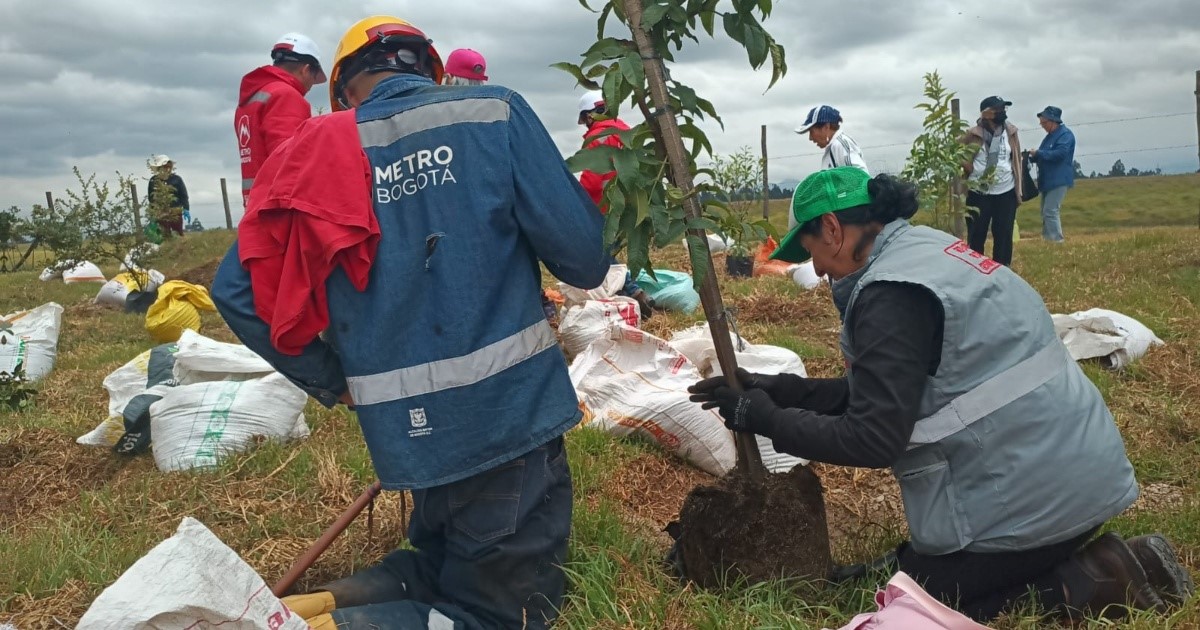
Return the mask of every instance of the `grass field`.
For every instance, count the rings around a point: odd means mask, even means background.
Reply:
[[[97,286],[42,283],[31,273],[0,274],[0,314],[54,300],[66,307],[56,369],[42,384],[34,410],[0,415],[0,620],[26,629],[71,627],[96,595],[189,515],[200,519],[272,583],[374,477],[353,414],[309,405],[312,438],[298,444],[264,444],[210,472],[160,474],[149,456],[119,461],[107,451],[76,446],[73,440],[107,415],[103,376],[152,345],[140,318],[91,305]],[[1167,343],[1121,374],[1086,368],[1112,407],[1143,486],[1143,498],[1110,526],[1125,535],[1161,531],[1172,537],[1193,569],[1200,569],[1200,317],[1200,232],[1197,228],[1200,176],[1083,181],[1067,197],[1063,220],[1069,241],[1061,247],[1040,243],[1036,204],[1021,209],[1020,222],[1027,237],[1016,246],[1014,268],[1039,290],[1054,313],[1101,307],[1121,311],[1150,325]],[[835,628],[855,614],[872,608],[873,582],[827,588],[816,584],[757,584],[711,593],[680,585],[659,568],[668,539],[659,530],[674,516],[689,488],[711,479],[660,454],[651,447],[580,428],[567,437],[577,494],[569,570],[572,582],[561,628]],[[838,323],[826,289],[803,293],[785,278],[722,281],[725,297],[737,309],[742,334],[754,342],[782,345],[800,353],[813,376],[834,376],[842,368],[836,345]],[[816,466],[826,486],[834,555],[842,562],[869,558],[901,540],[905,532],[897,491],[889,473]],[[403,541],[400,497],[388,492],[376,506],[374,533],[360,519],[324,556],[299,586],[314,585],[370,563]],[[166,245],[157,267],[171,278],[216,260],[232,240],[230,232],[209,232]],[[1193,602],[1167,617],[1146,614],[1108,628],[1200,627],[1200,604]],[[695,317],[660,315],[644,326],[658,335],[687,326]],[[202,333],[227,342],[234,338],[216,315],[205,313]],[[1033,628],[1051,625],[1029,614],[997,620],[997,628]],[[661,252],[660,266],[681,268],[685,257],[678,247]],[[783,204],[777,204],[774,221],[783,223]]]

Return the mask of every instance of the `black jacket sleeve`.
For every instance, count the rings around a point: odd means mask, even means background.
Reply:
[[[855,304],[850,333],[855,359],[850,368],[852,378],[846,383],[844,411],[821,413],[806,405],[804,409],[779,409],[771,416],[771,435],[776,450],[812,460],[838,465],[874,468],[890,467],[904,451],[917,421],[920,402],[927,377],[935,373],[940,360],[944,315],[939,301],[926,289],[917,285],[877,281],[861,292]],[[821,385],[825,403],[833,403],[837,385]]]
[[[181,177],[176,174],[172,174],[170,182],[176,190],[176,197],[177,207],[180,207],[186,210],[190,210],[190,206],[188,194],[186,187]]]
[[[773,395],[774,401],[782,407],[794,407],[826,414],[841,414],[845,412],[849,399],[849,385],[846,377],[834,378],[805,378],[795,375],[779,375],[779,378],[787,379],[786,384],[778,393]]]

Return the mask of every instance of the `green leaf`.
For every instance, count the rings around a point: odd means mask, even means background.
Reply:
[[[624,212],[624,205],[617,207],[609,206],[607,214],[605,215],[604,236],[604,242],[607,248],[611,248],[616,245],[621,232],[621,219]]]
[[[739,15],[735,13],[726,13],[723,17],[723,24],[727,35],[736,42],[744,44],[744,38],[745,32],[742,26],[741,19]]]
[[[772,0],[758,0],[758,6],[764,17],[769,16],[772,11]]]
[[[637,220],[640,224],[650,218],[650,195],[647,189],[643,188],[635,191],[635,202],[637,210]]]
[[[715,18],[716,14],[715,10],[711,10],[706,8],[700,13],[701,25],[710,37],[714,37],[715,25]]]
[[[674,244],[682,238],[687,228],[686,223],[682,220],[676,220],[672,217],[663,228],[656,230],[655,239],[655,245],[661,248]]]
[[[605,183],[603,202],[607,210],[611,212],[615,209],[618,213],[624,211],[627,205],[627,198],[625,193],[617,183],[615,178]]]
[[[701,98],[697,98],[696,104],[699,109],[721,125],[722,131],[724,128],[722,119],[718,116],[714,106],[711,102]]]
[[[706,217],[694,217],[688,219],[685,224],[687,229],[694,230],[715,231],[720,228],[715,221]]]
[[[666,4],[657,3],[648,5],[644,9],[642,20],[642,27],[647,30],[651,29],[656,25],[664,18],[671,7]]]
[[[643,270],[650,268],[649,259],[649,249],[651,233],[651,227],[648,221],[634,225],[636,226],[627,232],[628,240],[626,251],[626,258],[630,273],[635,277]]]
[[[751,67],[755,69],[760,68],[767,58],[769,46],[765,30],[752,17],[743,24],[745,33],[744,40],[747,50]]]
[[[611,117],[618,117],[623,100],[620,96],[620,85],[624,80],[621,72],[609,72],[604,77],[602,90],[606,106],[606,116]]]
[[[670,207],[665,203],[665,196],[662,189],[657,189],[650,195],[649,204],[649,212],[655,244],[660,247],[666,245],[662,241],[664,235],[670,230],[672,223],[684,224],[681,217],[675,221]]]
[[[619,63],[620,69],[627,83],[634,87],[634,89],[642,90],[646,82],[644,66],[640,56],[637,52],[631,52],[621,59]]]
[[[690,122],[679,126],[679,130],[682,137],[691,140],[693,144],[691,154],[694,159],[698,158],[701,151],[705,152],[711,156],[713,152],[712,146],[705,133],[699,128]]]
[[[597,41],[605,38],[604,33],[607,19],[613,9],[613,4],[607,2],[602,10],[597,22]]]
[[[686,237],[689,253],[689,260],[691,264],[694,283],[697,288],[702,286],[709,271],[709,267],[708,263],[710,258],[707,239],[693,232],[688,232]]]
[[[775,41],[774,38],[770,38],[769,46],[769,50],[772,62],[772,77],[767,89],[770,89],[782,77],[786,74],[787,68],[784,48]]]
[[[613,164],[617,173],[617,178],[628,187],[632,188],[635,184],[639,182],[641,173],[640,164],[638,157],[638,151],[630,149],[622,149],[615,153]]]
[[[550,67],[558,69],[572,75],[583,88],[590,90],[595,90],[599,87],[596,83],[585,76],[580,66],[566,62],[552,63]]]
[[[589,79],[595,80],[603,76],[611,70],[611,66],[606,66],[602,64],[598,64],[593,66],[586,72],[585,76]]]
[[[756,8],[757,0],[733,0],[734,11],[739,14],[744,15],[748,15],[750,11]]]
[[[606,146],[599,146],[593,148],[581,149],[567,159],[566,163],[571,172],[580,172],[586,170],[601,173],[612,172],[615,155],[620,151],[616,147]]]
[[[610,60],[616,60],[625,54],[633,46],[629,41],[606,37],[598,41],[594,44],[584,53],[582,66],[589,66],[601,61]]]
[[[691,111],[693,112],[698,110],[698,97],[695,90],[685,85],[677,83],[669,89],[669,93],[680,101],[680,108],[685,111]]]

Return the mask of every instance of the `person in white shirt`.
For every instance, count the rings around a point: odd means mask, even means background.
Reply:
[[[845,166],[852,166],[870,174],[861,150],[855,141],[840,129],[842,118],[838,110],[828,105],[820,105],[810,110],[801,126],[794,131],[799,134],[808,134],[810,140],[824,150],[822,161],[822,170]]]
[[[794,130],[801,135],[808,133],[809,140],[824,150],[821,169],[825,170],[845,166],[852,166],[870,174],[861,150],[855,141],[839,129],[843,119],[838,110],[828,105],[819,105],[809,110],[802,124]],[[789,214],[789,230],[796,227],[795,218]]]
[[[1016,212],[1022,198],[1022,166],[1020,156],[1021,150],[1017,127],[1007,121],[1007,107],[1013,104],[1000,96],[989,96],[980,103],[980,118],[976,126],[969,129],[959,141],[977,148],[973,156],[963,164],[963,174],[972,184],[966,200],[967,206],[978,210],[978,215],[967,220],[969,248],[983,255],[990,226],[993,239],[992,260],[1010,267],[1013,255],[1013,241]]]

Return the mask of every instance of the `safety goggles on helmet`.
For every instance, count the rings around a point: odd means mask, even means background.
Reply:
[[[435,83],[441,80],[443,73],[443,64],[431,42],[421,31],[404,21],[386,16],[377,16],[360,21],[348,31],[337,51],[331,86],[331,104],[335,110],[350,108],[345,95],[347,83],[362,72],[401,72],[415,74],[433,79]]]

